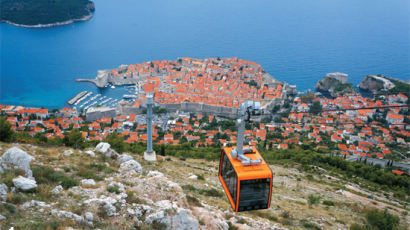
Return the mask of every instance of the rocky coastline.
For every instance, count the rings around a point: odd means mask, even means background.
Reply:
[[[63,21],[50,23],[44,24],[34,24],[32,25],[28,24],[16,23],[12,21],[3,19],[0,19],[0,23],[6,23],[15,26],[27,28],[44,28],[58,26],[66,25],[82,21],[86,21],[90,20],[93,16],[93,12],[95,11],[95,5],[93,2],[89,2],[89,3],[85,5],[85,10],[89,12],[88,13],[78,18],[73,18]]]
[[[28,25],[14,23],[10,21],[6,20],[1,21],[2,23],[6,23],[15,26],[27,28],[46,28],[50,27],[66,25],[71,24],[77,22],[83,21],[87,21],[91,19],[93,15],[92,15],[91,11],[90,14],[78,19],[71,19],[63,22],[59,22],[47,24]]]

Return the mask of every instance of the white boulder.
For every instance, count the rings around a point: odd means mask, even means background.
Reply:
[[[95,151],[96,151],[103,154],[107,157],[114,158],[118,157],[118,153],[114,150],[110,148],[110,144],[105,142],[101,142],[96,146]]]
[[[15,187],[20,190],[25,191],[31,190],[37,188],[36,180],[28,178],[21,176],[17,176],[19,177],[15,178],[12,180]]]
[[[64,217],[75,221],[81,223],[85,222],[83,217],[78,215],[71,212],[64,211],[55,209],[52,209],[51,212],[52,215],[60,217]]]
[[[164,177],[164,174],[160,172],[156,171],[149,171],[147,175],[149,177]]]
[[[54,194],[60,194],[63,189],[64,188],[60,185],[59,185],[55,187],[51,192]]]
[[[70,150],[66,150],[62,153],[66,156],[69,156],[73,154],[74,153],[73,150],[69,149]]]
[[[4,184],[0,184],[0,200],[6,201],[4,200],[6,200],[7,192],[8,194],[8,189],[7,185],[3,183]]]
[[[118,160],[120,164],[130,160],[133,160],[133,157],[129,155],[125,154],[123,154],[119,156],[118,159]]]
[[[93,214],[90,212],[86,212],[85,214],[85,218],[88,222],[92,222],[93,220]]]
[[[85,151],[85,153],[91,157],[95,157],[95,153],[93,151],[89,150]]]
[[[16,169],[23,170],[25,174],[26,177],[32,178],[32,172],[30,168],[30,163],[34,158],[24,151],[19,148],[15,147],[12,147],[6,151],[0,159],[0,166],[5,169]]]
[[[172,229],[199,229],[199,224],[196,218],[193,216],[191,211],[186,209],[180,208],[177,209],[177,213],[172,219]]]
[[[196,180],[198,179],[198,176],[194,175],[192,175],[188,177],[189,179]]]
[[[142,174],[142,167],[137,161],[133,160],[130,160],[125,162],[121,164],[120,165],[120,172],[127,172],[139,174]]]
[[[103,207],[105,211],[108,216],[115,216],[120,214],[116,213],[116,207],[114,206],[110,203],[106,203]]]
[[[92,179],[83,179],[82,181],[81,179],[81,184],[84,186],[95,186],[96,184],[96,182]]]

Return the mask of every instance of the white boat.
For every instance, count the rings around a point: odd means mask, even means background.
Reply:
[[[114,89],[115,87],[116,86],[112,85],[111,88]]]

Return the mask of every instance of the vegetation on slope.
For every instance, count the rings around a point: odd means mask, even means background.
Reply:
[[[37,0],[33,1],[19,0],[0,0],[1,9],[0,16],[1,21],[9,21],[13,23],[24,25],[53,24],[52,23],[64,22],[70,20],[78,20],[90,14],[94,9],[94,5],[92,1],[86,0]]]

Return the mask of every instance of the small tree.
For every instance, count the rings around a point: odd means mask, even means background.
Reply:
[[[13,131],[11,129],[11,124],[8,122],[2,117],[0,119],[0,141],[4,142],[8,142],[11,141],[13,133]]]
[[[125,150],[125,146],[123,137],[118,135],[116,132],[113,132],[113,133],[107,136],[106,138],[106,142],[108,142],[114,150],[115,150],[119,153],[121,153]]]
[[[82,135],[82,134],[79,129],[73,129],[68,136],[68,145],[75,148],[75,149],[80,148],[82,144],[84,141]]]
[[[314,101],[310,107],[310,112],[314,114],[320,114],[318,113],[322,112],[322,107],[319,101],[315,101],[315,103]]]
[[[377,209],[373,209],[368,212],[367,211],[366,217],[368,224],[369,225],[374,229],[392,230],[396,228],[399,223],[400,219],[396,216],[387,212],[387,208],[383,211]]]

